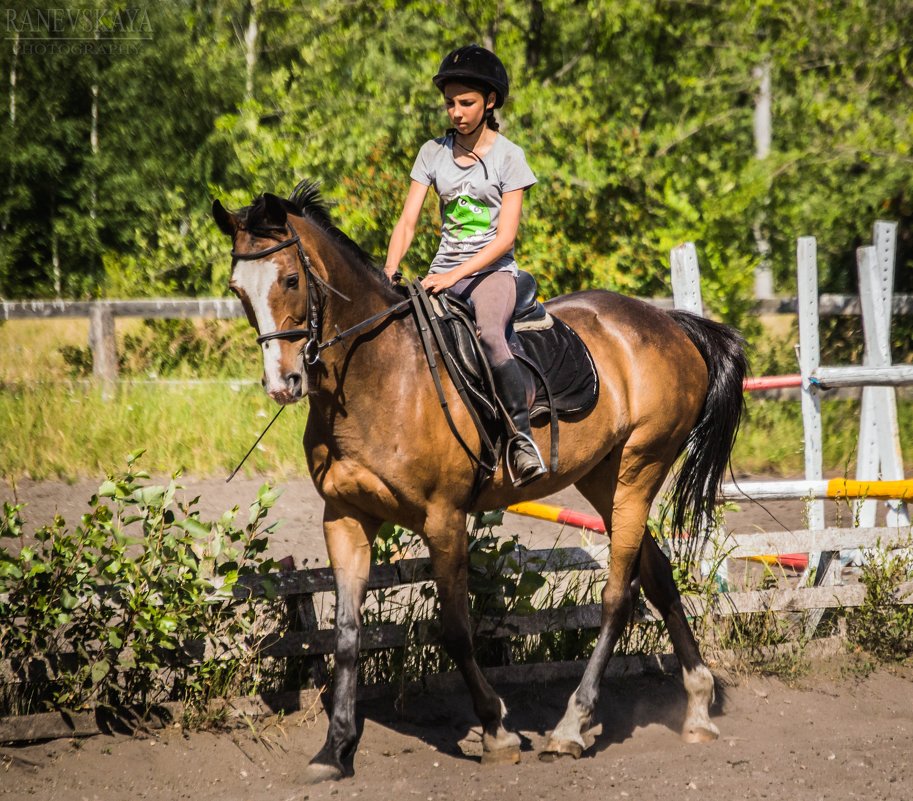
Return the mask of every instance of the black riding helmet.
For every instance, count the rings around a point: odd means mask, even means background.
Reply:
[[[502,62],[494,53],[476,44],[472,44],[455,49],[444,58],[432,81],[442,93],[446,84],[451,81],[464,81],[470,84],[480,84],[491,89],[496,95],[494,108],[500,108],[504,104],[509,92],[508,74]]]

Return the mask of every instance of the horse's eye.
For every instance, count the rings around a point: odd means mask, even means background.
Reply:
[[[284,281],[286,289],[294,289],[298,287],[299,283],[299,277],[296,272],[296,274],[287,275]]]

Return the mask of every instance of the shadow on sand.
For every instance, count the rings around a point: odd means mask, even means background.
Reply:
[[[422,744],[454,757],[478,762],[481,754],[480,727],[473,711],[470,697],[465,688],[450,692],[424,691],[397,699],[388,698],[359,702],[359,739],[366,718],[409,738],[415,738],[417,747]],[[686,712],[687,698],[680,676],[652,674],[642,676],[604,679],[601,685],[601,695],[594,721],[597,733],[594,746],[586,751],[583,758],[591,758],[613,745],[629,739],[637,729],[657,724],[669,729],[670,744],[680,736]],[[546,737],[563,715],[567,702],[577,683],[571,679],[547,683],[501,684],[495,685],[509,711],[506,720],[507,727],[521,735],[523,752],[531,755],[543,746]],[[723,689],[717,682],[716,699],[711,709],[712,717],[721,716],[724,703]]]

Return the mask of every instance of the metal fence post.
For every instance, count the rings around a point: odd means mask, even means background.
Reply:
[[[802,378],[802,411],[803,417],[805,474],[806,481],[820,481],[823,477],[823,456],[822,427],[819,388],[812,378],[820,364],[817,264],[817,250],[815,237],[799,237],[797,245],[797,277],[799,324],[799,359]],[[809,552],[808,557],[808,566],[800,581],[800,586],[804,585],[812,568],[816,567],[815,584],[819,585],[828,573],[835,554],[829,550],[817,553]],[[822,500],[807,501],[808,529],[814,531],[824,529],[824,505]],[[816,629],[823,613],[822,609],[810,610],[806,626],[806,636],[810,638]]]
[[[890,340],[896,223],[877,222],[874,231],[875,246],[857,249],[857,261],[859,273],[859,292],[865,341],[864,365],[871,367],[889,368],[892,362]],[[867,386],[863,388],[857,472],[857,478],[863,480],[902,480],[904,475],[897,417],[896,392],[894,386]],[[909,519],[904,501],[889,501],[888,506],[887,525],[909,525]],[[859,511],[859,526],[875,526],[877,501],[865,501]]]

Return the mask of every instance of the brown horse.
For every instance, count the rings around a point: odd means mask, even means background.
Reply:
[[[309,765],[314,780],[338,778],[350,772],[356,743],[356,666],[372,544],[382,521],[396,521],[421,535],[429,550],[440,603],[442,643],[464,677],[483,728],[483,761],[518,761],[520,740],[502,724],[506,709],[474,659],[468,610],[466,516],[471,511],[504,507],[576,485],[606,521],[611,538],[611,556],[598,641],[583,677],[540,757],[579,756],[586,749],[601,678],[617,640],[631,616],[633,595],[639,585],[662,615],[682,667],[688,700],[683,736],[693,743],[717,738],[719,732],[708,714],[715,684],[688,626],[669,562],[645,528],[651,504],[678,456],[687,450],[673,485],[673,525],[680,531],[687,517],[694,527],[710,515],[743,408],[742,381],[747,368],[740,337],[730,328],[686,313],[660,311],[643,302],[606,291],[582,291],[548,302],[548,312],[569,324],[587,344],[597,368],[601,392],[595,407],[560,426],[560,470],[517,490],[499,468],[473,500],[474,467],[445,423],[414,321],[403,308],[389,310],[403,298],[357,246],[333,225],[313,185],[302,181],[288,201],[267,193],[233,214],[216,201],[212,213],[221,230],[233,239],[231,288],[240,299],[263,348],[265,390],[280,404],[310,400],[304,447],[313,480],[325,503],[323,532],[336,583],[336,677],[326,743]],[[458,427],[469,444],[479,445],[474,428],[447,379],[444,388]],[[534,433],[540,449],[547,452],[548,430],[540,425]]]

